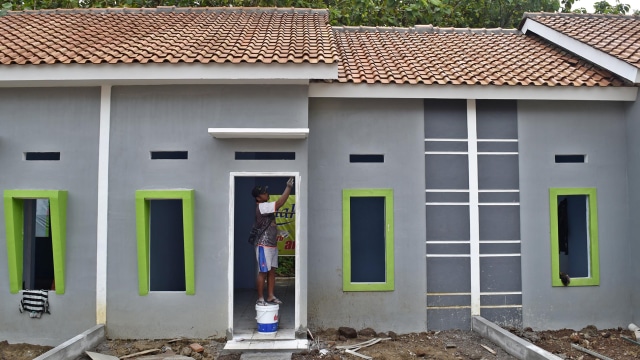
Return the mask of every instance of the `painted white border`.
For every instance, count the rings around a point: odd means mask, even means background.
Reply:
[[[467,99],[467,120],[468,142],[468,150],[469,154],[468,158],[469,168],[469,201],[470,223],[470,247],[471,305],[471,316],[480,316],[480,256],[479,213],[479,199],[478,166],[476,108],[476,99]]]
[[[583,86],[579,87],[573,86],[531,86],[461,85],[428,85],[386,84],[320,83],[309,83],[309,97],[328,98],[405,98],[410,99],[415,98],[422,99],[426,98],[435,99],[492,99],[515,100],[566,100],[619,101],[635,101],[638,91],[638,87],[589,87]]]
[[[15,86],[46,86],[46,83],[53,83],[49,86],[58,86],[62,83],[79,83],[86,86],[98,86],[106,83],[114,85],[141,84],[221,83],[263,83],[308,84],[309,79],[338,79],[338,64],[314,64],[304,63],[300,64],[288,63],[284,64],[244,63],[237,64],[225,63],[221,64],[215,63],[204,64],[200,63],[173,63],[121,64],[53,64],[0,66],[0,87]]]
[[[561,47],[626,79],[635,83],[640,83],[640,72],[638,68],[626,62],[564,34],[538,22],[531,18],[527,18],[524,23],[521,30],[525,34],[530,31]]]
[[[110,137],[110,118],[111,96],[111,85],[103,85],[101,88],[99,137],[98,172],[97,225],[97,234],[96,243],[97,247],[96,262],[96,324],[106,324],[107,286],[107,254],[108,232],[108,206],[109,184],[109,159]]]
[[[300,265],[301,267],[300,250],[301,242],[300,240],[301,220],[299,210],[302,206],[303,201],[303,197],[301,193],[301,178],[299,172],[230,172],[229,179],[229,221],[228,228],[229,244],[228,281],[228,326],[227,330],[233,335],[234,276],[234,221],[235,205],[234,201],[235,197],[235,177],[295,177],[296,208],[295,213],[295,272],[296,270],[295,283],[294,332],[301,327],[301,319],[300,317],[302,305],[300,300],[301,286]]]
[[[304,139],[308,137],[309,133],[309,128],[209,128],[208,133],[214,137],[220,139],[239,138],[243,139],[250,138],[277,139]]]

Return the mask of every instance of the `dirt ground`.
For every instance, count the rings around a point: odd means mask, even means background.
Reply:
[[[310,351],[294,354],[292,360],[326,360],[359,359],[359,357],[347,353],[338,347],[361,343],[374,339],[388,339],[360,349],[358,353],[370,356],[377,360],[392,359],[485,360],[508,360],[516,359],[488,340],[471,331],[451,330],[447,331],[414,333],[398,335],[394,333],[376,333],[368,329],[360,330],[356,339],[347,339],[340,336],[336,329],[311,331],[314,338]],[[640,345],[624,340],[622,335],[634,340],[632,332],[622,328],[601,330],[591,326],[579,330],[533,331],[529,329],[508,329],[512,333],[530,341],[542,348],[568,360],[591,360],[597,357],[572,348],[570,344],[575,344],[604,356],[617,360],[625,360],[640,359]],[[127,359],[141,358],[154,354],[180,354],[192,357],[197,360],[239,360],[240,354],[222,354],[225,339],[203,339],[139,340],[106,340],[93,351],[118,357],[150,351]],[[47,351],[50,347],[25,344],[10,344],[3,340],[0,344],[0,360],[30,360]],[[188,350],[193,343],[201,344],[204,350],[198,353]],[[89,360],[89,356],[85,355],[76,360]]]

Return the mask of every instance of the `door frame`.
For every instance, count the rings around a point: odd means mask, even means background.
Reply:
[[[230,172],[229,183],[229,220],[228,224],[229,250],[228,275],[228,321],[227,336],[228,340],[233,339],[234,287],[234,275],[235,233],[234,229],[235,213],[235,177],[295,177],[295,184],[296,205],[295,214],[295,269],[296,273],[295,280],[294,330],[301,329],[301,320],[300,316],[302,306],[306,307],[306,303],[302,304],[300,300],[301,290],[301,276],[300,268],[302,259],[300,259],[301,253],[300,248],[301,218],[299,213],[302,206],[301,185],[301,179],[300,172],[294,171],[284,171],[280,172]],[[306,315],[306,308],[304,312]]]

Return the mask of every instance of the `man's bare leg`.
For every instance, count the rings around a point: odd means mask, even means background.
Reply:
[[[272,267],[269,271],[268,274],[267,281],[267,285],[268,295],[267,300],[270,300],[275,298],[274,292],[275,286],[275,268]]]
[[[263,295],[264,286],[265,278],[267,278],[267,273],[263,272],[259,272],[256,280],[257,284],[258,300],[264,300]]]

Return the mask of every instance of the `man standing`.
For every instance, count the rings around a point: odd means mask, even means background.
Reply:
[[[295,179],[291,178],[287,182],[286,188],[281,196],[274,202],[269,202],[269,194],[266,186],[257,186],[253,188],[252,195],[256,200],[256,223],[254,226],[259,229],[265,229],[259,237],[256,243],[256,258],[258,262],[259,271],[257,279],[257,286],[258,296],[257,305],[282,304],[282,301],[274,295],[275,281],[275,270],[278,266],[277,230],[276,226],[275,215],[276,211],[287,201]],[[263,295],[265,278],[267,281],[267,288],[268,294],[266,302]]]

